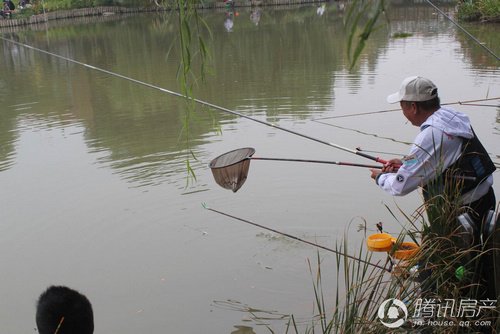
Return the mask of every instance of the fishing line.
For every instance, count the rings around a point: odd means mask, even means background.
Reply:
[[[460,103],[460,105],[472,106],[487,107],[492,107],[496,108],[500,107],[499,105],[484,104],[468,103]]]
[[[400,111],[401,109],[399,108],[397,109],[392,109],[380,110],[376,111],[366,112],[351,114],[347,114],[335,116],[322,117],[318,118],[312,119],[312,121],[316,121],[328,119],[341,118],[350,117],[367,115],[374,114],[385,113],[389,112]]]
[[[382,139],[406,145],[411,145],[412,143],[411,142],[407,142],[395,139],[395,138],[381,136],[375,133],[371,133],[362,131],[358,129],[346,127],[341,126],[330,123],[315,120],[311,120],[313,121],[320,124],[333,127],[344,130],[355,132],[364,135]],[[405,124],[409,123],[407,121]]]
[[[318,244],[300,238],[283,232],[278,231],[274,229],[258,224],[245,219],[234,216],[211,208],[204,203],[202,203],[203,208],[208,210],[230,218],[261,228],[292,239],[297,241],[311,245],[318,248],[332,252],[338,255],[344,256],[353,260],[355,260],[365,264],[370,265],[388,272],[390,272],[390,270],[380,265],[369,262],[364,260],[341,252]]]
[[[482,47],[489,53],[494,57],[495,57],[497,61],[500,60],[500,58],[490,49],[483,43],[482,43],[475,37],[464,28],[452,19],[447,15],[439,8],[435,5],[429,0],[426,0],[427,4],[428,3],[442,15],[459,28],[464,32],[474,41],[480,46]]]
[[[360,147],[356,147],[356,150],[361,151],[372,153],[382,154],[386,155],[397,156],[403,156],[407,153],[404,154],[400,153],[388,152],[384,151],[370,150],[363,149]]]
[[[311,140],[354,154],[382,163],[386,163],[388,162],[378,157],[374,157],[345,147],[303,134],[286,128],[281,127],[271,123],[254,118],[233,110],[223,107],[195,98],[191,97],[160,87],[135,79],[113,72],[65,57],[27,44],[4,38],[0,35],[0,39],[32,50],[36,51],[73,63],[83,66],[87,68],[105,73],[123,79],[151,88],[156,89],[162,92],[173,95],[178,97],[182,97],[202,105],[216,109],[234,115],[283,131]]]
[[[316,122],[320,120],[343,118],[368,115],[384,113],[398,111],[402,111],[399,107],[398,109],[389,109],[374,111],[366,112],[351,114],[345,114],[341,115],[324,117],[317,118],[310,120]],[[448,105],[458,105],[456,104],[462,105],[479,106],[498,107],[498,105],[490,105],[472,104],[475,102],[479,102],[495,100],[500,100],[500,97],[496,97],[494,98],[477,99],[473,100],[459,101],[446,103],[442,103],[443,106]]]

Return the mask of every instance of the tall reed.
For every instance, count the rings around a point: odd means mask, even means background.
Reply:
[[[313,284],[316,311],[319,316],[304,332],[309,333],[379,333],[416,331],[420,333],[491,333],[500,331],[499,309],[496,300],[489,300],[485,297],[484,278],[480,276],[484,271],[482,259],[494,250],[487,250],[478,242],[473,242],[471,237],[457,221],[457,217],[468,209],[460,201],[460,192],[461,182],[455,179],[451,182],[443,180],[428,187],[424,204],[411,215],[407,215],[399,208],[404,220],[399,222],[403,231],[398,237],[393,249],[388,252],[388,265],[393,265],[391,273],[341,255],[337,255],[336,262],[337,267],[336,288],[333,294],[324,290],[320,255],[317,256],[315,268],[310,264],[310,270],[315,278]],[[380,316],[381,308],[385,301],[394,299],[403,301],[408,314],[397,314],[404,319],[404,324],[392,329],[387,327]],[[391,255],[404,238],[410,238],[420,245],[418,253],[407,261],[396,263]],[[364,261],[370,261],[371,255],[361,244],[357,256]],[[347,242],[340,245],[344,254],[348,253]],[[327,306],[329,299],[334,301],[332,307]],[[392,216],[397,217],[393,211]],[[440,187],[435,184],[445,185]]]

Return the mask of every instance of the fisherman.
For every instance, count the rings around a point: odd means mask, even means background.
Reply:
[[[10,0],[3,0],[4,9],[6,10],[10,10],[11,11],[15,10],[15,7],[14,3]]]
[[[416,138],[407,156],[402,159],[392,159],[380,170],[371,168],[371,176],[379,187],[394,196],[403,196],[422,186],[424,198],[428,203],[434,196],[439,196],[446,192],[451,196],[453,191],[457,201],[470,218],[475,247],[486,241],[487,236],[481,234],[487,219],[495,209],[496,201],[493,189],[493,173],[496,168],[483,146],[472,129],[468,116],[451,108],[441,106],[436,85],[428,79],[416,75],[403,80],[399,91],[386,97],[389,103],[399,103],[405,117],[415,126],[420,127],[420,132]],[[499,292],[489,284],[488,297],[496,300]],[[495,257],[487,263],[500,267],[499,257]],[[491,221],[495,224],[494,217]],[[429,216],[429,206],[427,212]]]
[[[18,4],[18,5],[20,9],[29,8],[31,7],[30,0],[20,0]]]
[[[4,17],[2,18],[6,18],[10,17],[11,11],[10,7],[8,2],[4,0],[2,3],[2,8],[0,10],[0,16]]]

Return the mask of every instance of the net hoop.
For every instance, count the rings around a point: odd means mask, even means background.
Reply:
[[[235,192],[241,188],[247,178],[251,159],[250,159],[255,152],[255,149],[250,147],[245,147],[227,152],[213,159],[209,164],[212,173],[217,184],[226,189],[229,189]]]
[[[252,157],[255,152],[255,148],[247,147],[245,148],[241,148],[230,151],[220,155],[215,158],[210,162],[209,166],[213,171],[213,169],[224,168],[237,164]]]

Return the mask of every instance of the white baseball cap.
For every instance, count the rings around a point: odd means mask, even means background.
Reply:
[[[412,76],[404,79],[402,83],[399,91],[395,93],[388,96],[386,101],[389,103],[396,103],[402,101],[421,102],[430,100],[438,96],[437,92],[437,88],[435,84],[428,79],[418,76]]]

